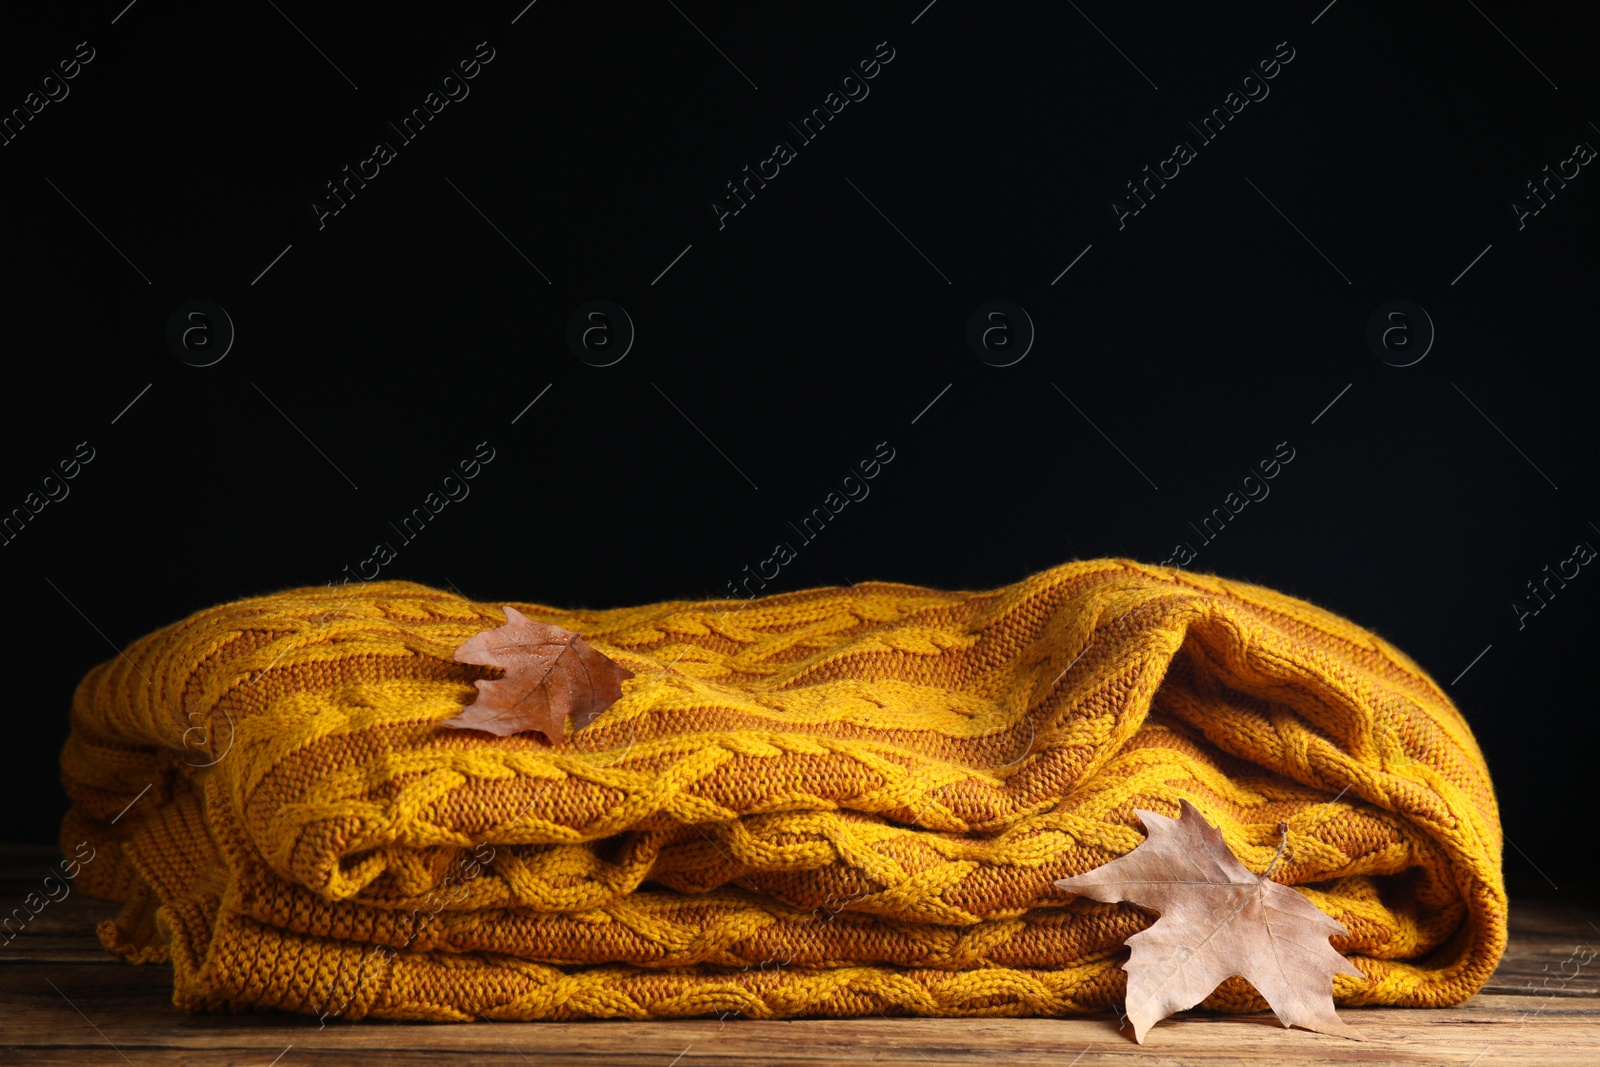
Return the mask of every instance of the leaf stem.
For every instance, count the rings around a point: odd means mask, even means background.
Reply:
[[[1274,858],[1260,877],[1264,880],[1268,880],[1278,864],[1284,856],[1288,841],[1288,825],[1286,821],[1280,820],[1277,828],[1282,837]]]

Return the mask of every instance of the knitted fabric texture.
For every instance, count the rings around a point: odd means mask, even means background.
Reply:
[[[496,671],[452,661],[462,640],[505,621],[499,607],[403,581],[300,589],[211,608],[139,640],[79,683],[61,769],[72,802],[61,841],[97,849],[78,879],[86,891],[126,902],[99,930],[106,947],[134,962],[172,962],[177,1005],[193,1010],[285,1009],[329,1017],[443,1020],[693,1016],[1054,1015],[1108,1009],[1122,1000],[1124,940],[1154,920],[1140,909],[1074,898],[1051,884],[1127,853],[1144,839],[1134,808],[1177,815],[1181,798],[1194,803],[1249,868],[1266,870],[1288,825],[1286,854],[1273,872],[1350,931],[1333,943],[1363,975],[1334,979],[1339,1004],[1458,1004],[1485,984],[1505,947],[1507,911],[1497,808],[1484,760],[1463,719],[1431,678],[1387,642],[1312,605],[1259,587],[1115,559],[1071,563],[990,592],[952,592],[875,582],[759,598],[584,611],[515,603],[530,618],[571,629],[633,673],[617,703],[559,744],[442,728]],[[1243,979],[1229,979],[1204,1005],[1234,1011],[1265,1007]]]

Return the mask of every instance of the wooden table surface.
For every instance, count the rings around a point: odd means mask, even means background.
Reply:
[[[1235,1016],[1190,1012],[1158,1024],[1141,1047],[1109,1015],[1062,1019],[883,1019],[774,1022],[712,1019],[654,1022],[424,1024],[328,1021],[300,1015],[193,1016],[172,1007],[170,967],[126,965],[103,951],[93,932],[96,921],[115,913],[115,905],[76,894],[46,905],[8,942],[0,932],[0,1064],[217,1064],[288,1067],[311,1062],[420,1064],[455,1055],[475,1065],[610,1065],[684,1067],[718,1064],[854,1065],[1033,1064],[1074,1067],[1108,1064],[1188,1065],[1193,1064],[1422,1064],[1466,1067],[1600,1065],[1600,908],[1556,899],[1513,903],[1510,950],[1487,988],[1466,1005],[1448,1009],[1345,1009],[1341,1013],[1369,1039],[1362,1043],[1279,1026],[1270,1014]],[[0,845],[0,919],[36,890],[58,857],[53,847]]]

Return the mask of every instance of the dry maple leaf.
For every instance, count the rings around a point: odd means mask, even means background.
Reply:
[[[1230,976],[1241,975],[1263,996],[1284,1027],[1295,1026],[1363,1041],[1361,1035],[1337,1017],[1330,992],[1334,974],[1361,976],[1329,942],[1329,936],[1346,934],[1344,927],[1292,889],[1252,873],[1232,853],[1217,830],[1185,799],[1178,819],[1135,809],[1148,833],[1146,841],[1126,855],[1082,875],[1057,881],[1057,887],[1104,902],[1126,901],[1160,913],[1159,921],[1128,939],[1126,1010],[1138,1043],[1157,1021],[1199,1003]]]
[[[476,680],[477,696],[443,726],[478,730],[502,736],[533,730],[553,743],[562,740],[565,720],[570,716],[576,729],[582,729],[621,696],[620,683],[634,675],[586,643],[579,634],[560,627],[531,620],[509,605],[503,607],[507,620],[504,625],[474,634],[455,650],[454,657],[457,662],[500,667],[506,672],[503,678]]]

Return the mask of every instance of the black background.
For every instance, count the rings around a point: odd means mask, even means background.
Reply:
[[[50,10],[0,38],[0,107],[13,108],[84,39],[95,57],[0,153],[5,362],[1,510],[16,507],[84,440],[95,459],[0,551],[7,597],[5,838],[50,841],[65,805],[55,766],[76,679],[130,640],[213,602],[341,578],[389,540],[400,552],[380,573],[496,598],[601,606],[720,595],[882,441],[896,459],[769,587],[886,579],[956,588],[992,587],[1075,557],[1167,558],[1180,539],[1199,549],[1192,568],[1269,585],[1343,613],[1406,649],[1454,696],[1485,748],[1503,805],[1513,888],[1574,894],[1597,875],[1592,629],[1600,578],[1589,566],[1519,628],[1513,602],[1582,540],[1600,548],[1592,430],[1597,167],[1588,166],[1520,228],[1510,202],[1582,140],[1596,146],[1595,12],[1575,5],[1347,0],[1268,5],[712,4],[699,0],[637,4],[237,5],[115,1]],[[594,297],[625,306],[638,330],[628,357],[605,369],[579,361],[564,341],[568,314]],[[1028,357],[1007,368],[982,363],[965,344],[968,313],[996,297],[1026,307],[1038,333]],[[191,298],[224,306],[238,333],[225,360],[196,369],[166,347],[167,316]],[[1425,307],[1438,337],[1421,363],[1391,367],[1366,344],[1368,316],[1397,297]],[[386,128],[483,40],[495,57],[410,145]],[[486,439],[495,459],[410,545],[388,529]],[[1282,441],[1296,458],[1210,545],[1190,530]],[[882,41],[895,55],[810,145],[788,130]],[[1189,130],[1282,42],[1295,56],[1209,145]],[[1199,155],[1120,229],[1108,201],[1181,139]],[[710,201],[784,139],[798,157],[720,229]],[[320,228],[310,203],[384,138],[398,157]]]

